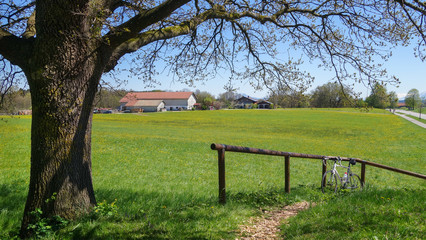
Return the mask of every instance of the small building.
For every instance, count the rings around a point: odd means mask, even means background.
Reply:
[[[270,109],[272,105],[272,102],[271,102],[264,100],[260,100],[256,102],[258,106],[259,109]]]
[[[246,108],[251,107],[255,102],[256,104],[257,100],[252,98],[248,96],[246,97],[242,97],[236,100],[235,108]]]
[[[406,102],[401,102],[401,101],[397,103],[397,108],[400,108],[407,107],[405,103]]]
[[[195,103],[193,106],[195,110],[202,110],[202,106],[201,103]]]
[[[171,111],[186,110],[191,110],[196,102],[196,98],[193,92],[130,92],[123,97],[120,101],[121,105],[120,106],[120,110],[130,110],[129,106],[130,107],[134,107],[139,104],[149,104],[153,105],[149,107],[152,107],[157,103],[159,104],[158,100],[164,102],[164,109]],[[158,102],[142,102],[136,103],[139,101],[153,101],[155,100]]]
[[[157,112],[161,111],[166,108],[165,107],[165,102],[161,100],[137,100],[126,103],[125,106],[124,104],[125,110],[129,110],[132,112]]]
[[[242,97],[236,100],[236,103],[235,108],[251,108],[256,104],[258,109],[270,109],[272,104],[273,103],[266,100],[260,99],[255,99],[248,96],[249,97]]]

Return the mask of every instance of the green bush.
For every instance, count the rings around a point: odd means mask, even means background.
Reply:
[[[94,207],[93,212],[94,215],[105,217],[110,217],[117,216],[118,212],[118,207],[116,204],[117,199],[115,199],[112,203],[108,204],[106,200],[104,200],[96,206]]]
[[[40,238],[52,235],[54,232],[64,227],[68,224],[68,221],[58,216],[48,217],[50,218],[43,217],[43,213],[41,209],[38,208],[36,209],[30,213],[34,218],[35,220],[31,223],[29,224],[27,229],[30,230],[31,234],[36,238]]]

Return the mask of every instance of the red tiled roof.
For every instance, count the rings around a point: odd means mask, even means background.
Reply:
[[[192,92],[132,92],[125,95],[120,101],[120,103],[124,103],[137,100],[152,100],[183,99],[187,99],[194,93]]]
[[[135,103],[139,100],[131,100],[128,102],[126,102],[125,106],[130,107],[135,105]]]

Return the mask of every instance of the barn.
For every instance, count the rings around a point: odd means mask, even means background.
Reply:
[[[236,100],[236,104],[235,107],[238,108],[244,108],[251,107],[255,102],[256,104],[257,100],[252,98],[248,96],[246,97],[244,96]]]
[[[126,111],[127,110],[129,110],[133,112],[158,112],[163,110],[161,109],[165,109],[165,105],[164,101],[160,100],[134,100],[136,101],[131,101],[125,104]]]
[[[264,100],[260,99],[260,100],[252,98],[248,96],[246,97],[244,96],[238,99],[237,99],[235,107],[238,108],[252,108],[256,103],[257,107],[258,108],[263,109],[267,109],[271,108],[272,104],[272,103],[266,100]]]
[[[264,100],[258,100],[260,101],[256,102],[258,106],[259,109],[270,109],[272,105],[272,102],[271,102]]]
[[[150,109],[154,107],[158,107],[160,106],[155,104],[161,104],[161,100],[164,104],[163,108],[169,111],[187,110],[191,110],[196,102],[196,98],[193,92],[130,92],[123,97],[120,101],[120,110],[130,110],[133,108],[142,107],[142,103],[144,105],[149,104]]]

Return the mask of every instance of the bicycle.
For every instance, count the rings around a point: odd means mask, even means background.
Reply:
[[[337,159],[334,159],[334,163],[332,169],[328,171],[323,175],[322,180],[321,187],[323,193],[330,192],[337,192],[338,184],[340,189],[348,189],[353,190],[361,187],[361,182],[360,177],[356,174],[352,173],[351,169],[351,165],[355,165],[357,160],[350,158],[348,167],[343,166],[341,163],[341,158],[337,156]],[[337,167],[340,167],[346,169],[345,174],[341,178],[337,170]],[[322,159],[325,166],[327,158]]]

